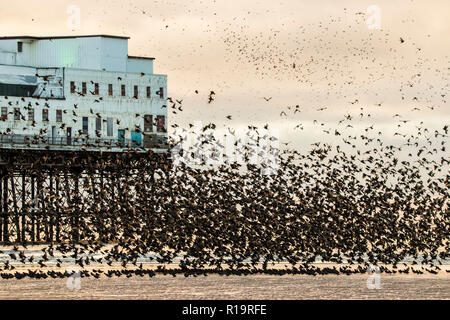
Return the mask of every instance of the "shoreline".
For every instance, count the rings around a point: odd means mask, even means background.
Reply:
[[[450,278],[433,275],[406,275],[396,276],[380,275],[380,289],[368,289],[367,283],[368,275],[358,275],[321,275],[317,276],[301,275],[292,275],[274,276],[270,275],[226,276],[213,275],[192,277],[161,275],[152,278],[146,277],[140,277],[86,278],[79,279],[80,288],[71,290],[67,285],[68,279],[28,279],[24,280],[8,279],[0,279],[0,299],[43,299],[47,300],[64,299],[125,299],[142,300],[165,299],[176,300],[182,299],[191,300],[204,300],[229,299],[233,300],[248,299],[252,300],[261,299],[267,300],[302,299],[430,299],[441,299],[450,300]]]

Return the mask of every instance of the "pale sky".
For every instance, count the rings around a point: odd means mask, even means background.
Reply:
[[[219,128],[269,124],[273,128],[279,128],[282,141],[291,141],[298,147],[329,137],[322,131],[337,127],[337,122],[347,114],[354,116],[354,126],[356,131],[373,124],[387,135],[394,133],[399,118],[392,118],[397,112],[413,126],[420,121],[433,128],[442,128],[448,121],[450,114],[448,99],[450,72],[450,0],[338,0],[230,1],[225,0],[161,1],[126,0],[114,1],[16,0],[11,2],[2,1],[0,5],[0,36],[30,35],[34,36],[104,34],[129,36],[129,54],[155,57],[155,73],[168,74],[168,96],[183,100],[184,111],[176,115],[169,113],[169,122],[184,125],[193,121],[216,122]],[[370,17],[367,10],[373,4],[380,9],[380,29],[370,29],[366,22]],[[80,11],[79,27],[74,22],[73,6]],[[216,91],[215,102],[208,104],[209,90]],[[286,107],[299,105],[301,112],[294,114]],[[297,124],[302,124],[303,130],[293,129]],[[284,109],[288,116],[279,116]],[[232,121],[226,119],[226,115],[232,115]],[[313,119],[325,125],[314,124]]]

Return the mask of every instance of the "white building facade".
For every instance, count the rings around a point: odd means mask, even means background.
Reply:
[[[128,56],[128,38],[104,35],[86,36],[46,37],[0,37],[0,148],[20,148],[66,150],[77,150],[81,149],[119,151],[130,148],[143,149],[151,149],[156,152],[164,152],[167,147],[167,76],[153,73],[153,58]]]

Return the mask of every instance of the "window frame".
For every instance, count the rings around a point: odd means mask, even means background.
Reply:
[[[102,131],[102,118],[100,117],[96,117],[96,132],[97,130],[100,134]]]
[[[112,118],[107,118],[107,135],[108,137],[112,137],[114,134],[114,119]]]
[[[18,107],[14,108],[14,121],[20,121],[21,119],[21,117],[20,108],[16,108]]]
[[[165,115],[157,115],[156,118],[157,128],[157,132],[160,133],[166,133],[167,131],[165,121],[166,121],[165,117],[166,119]],[[163,119],[162,124],[163,125],[160,125],[160,121],[161,117]]]
[[[84,134],[88,134],[89,132],[89,117],[82,117],[82,133]],[[85,122],[86,124],[86,130],[85,127]]]
[[[3,120],[7,120],[8,118],[8,107],[1,107],[1,119]]]
[[[44,108],[43,110],[42,108],[42,121],[44,122],[48,122],[49,120],[49,109]],[[45,118],[44,116],[45,114]]]
[[[149,114],[145,114],[147,115],[144,115],[144,132],[153,132],[153,115]],[[149,122],[145,120],[149,117],[150,117],[150,121],[149,121],[150,123],[148,127],[147,125],[145,124]]]
[[[63,122],[63,113],[62,109],[57,109],[56,112],[56,122]]]
[[[30,108],[29,110],[28,108],[28,121],[35,121],[35,112],[34,108]],[[31,118],[30,116],[31,114]]]

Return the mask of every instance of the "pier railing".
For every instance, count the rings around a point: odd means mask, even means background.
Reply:
[[[61,146],[86,146],[100,148],[121,148],[132,147],[155,148],[167,149],[167,138],[163,136],[155,136],[148,139],[141,140],[125,139],[90,138],[84,137],[46,137],[30,135],[0,135],[0,147],[3,145],[21,145],[30,147]]]

